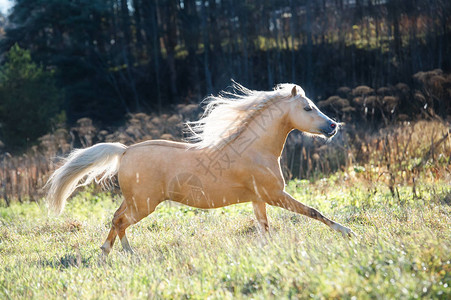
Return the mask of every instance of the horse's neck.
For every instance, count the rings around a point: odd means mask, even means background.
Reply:
[[[243,131],[239,138],[234,141],[230,146],[240,154],[246,151],[253,150],[252,152],[265,153],[269,153],[277,158],[281,155],[286,139],[289,133],[293,128],[288,119],[285,112],[279,108],[269,107],[249,123],[245,131]]]

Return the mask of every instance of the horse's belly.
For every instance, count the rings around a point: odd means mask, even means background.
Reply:
[[[211,182],[202,177],[192,173],[185,172],[177,174],[169,183],[168,188],[168,195],[170,200],[194,207],[201,208],[216,208],[238,203],[251,201],[249,193],[242,187],[231,182]]]

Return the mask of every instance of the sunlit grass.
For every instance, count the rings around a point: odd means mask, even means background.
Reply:
[[[418,183],[421,198],[412,194],[411,187],[399,186],[400,199],[393,198],[385,186],[377,186],[376,192],[356,182],[346,182],[340,175],[312,183],[305,181],[291,181],[287,188],[297,199],[317,208],[326,215],[352,228],[360,236],[352,240],[344,239],[321,223],[278,208],[268,207],[268,213],[272,238],[262,238],[254,220],[251,203],[243,204],[212,210],[202,210],[176,205],[161,205],[154,214],[128,229],[129,239],[136,252],[135,256],[126,255],[118,242],[105,262],[99,258],[100,247],[108,232],[112,215],[119,204],[121,198],[105,194],[95,195],[87,191],[81,192],[69,202],[62,216],[57,218],[48,216],[44,204],[12,204],[9,208],[0,207],[0,298],[66,298],[195,298],[254,298],[258,299],[300,297],[325,298],[417,298],[449,298],[451,281],[451,210],[450,205],[451,191],[450,182]]]

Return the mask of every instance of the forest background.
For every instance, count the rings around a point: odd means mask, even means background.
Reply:
[[[451,114],[451,2],[444,0],[379,0],[323,0],[313,1],[291,0],[260,1],[216,0],[162,0],[154,1],[132,0],[15,0],[8,11],[0,17],[0,139],[2,194],[13,198],[40,197],[39,191],[58,157],[77,147],[85,147],[97,142],[117,141],[129,144],[143,140],[159,138],[182,140],[183,121],[198,119],[201,110],[199,104],[204,97],[228,88],[232,79],[251,89],[270,90],[278,83],[291,82],[301,85],[309,96],[328,116],[346,123],[341,135],[335,138],[335,148],[299,135],[290,135],[283,159],[287,178],[320,176],[344,169],[356,161],[368,159],[365,149],[382,146],[375,142],[372,134],[393,126],[413,127],[407,124],[421,120],[438,120],[444,124]]]

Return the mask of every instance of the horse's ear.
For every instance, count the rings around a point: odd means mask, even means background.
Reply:
[[[293,86],[292,91],[291,89],[291,93],[292,97],[295,97],[297,94],[297,90],[296,86]]]

